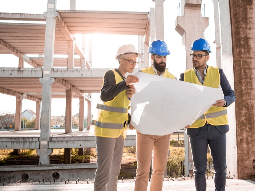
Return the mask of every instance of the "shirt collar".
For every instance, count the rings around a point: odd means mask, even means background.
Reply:
[[[208,65],[206,65],[206,68],[204,70],[204,75],[206,75],[208,67]],[[195,72],[201,74],[195,69],[194,67]]]

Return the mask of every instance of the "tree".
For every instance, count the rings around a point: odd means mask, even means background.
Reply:
[[[0,114],[0,126],[2,129],[6,128],[10,128],[11,126],[14,127],[15,119],[15,115],[7,112],[3,112],[1,113]]]

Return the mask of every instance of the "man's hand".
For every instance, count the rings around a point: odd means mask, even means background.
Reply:
[[[135,129],[131,124],[130,122],[129,127],[130,131],[131,130]]]
[[[187,126],[185,126],[186,129],[190,127],[188,124]]]
[[[133,75],[128,75],[125,81],[127,86],[131,85],[133,83],[139,82],[139,78]]]
[[[212,105],[218,107],[223,107],[225,104],[225,100],[223,99],[221,100],[217,100],[215,104]]]
[[[135,94],[135,87],[133,85],[129,85],[128,88],[127,90],[126,88],[126,95],[130,98],[132,98],[133,94]]]

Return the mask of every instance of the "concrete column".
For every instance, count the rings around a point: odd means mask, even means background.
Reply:
[[[65,125],[65,133],[71,133],[72,131],[72,96],[73,92],[71,87],[70,89],[66,90],[66,108]],[[64,163],[67,164],[71,163],[71,148],[65,148],[64,151]]]
[[[18,68],[24,68],[24,58],[20,57],[19,59],[19,63]]]
[[[20,131],[21,129],[21,120],[22,104],[22,98],[23,100],[22,96],[16,96],[16,106],[15,121],[15,131]],[[18,155],[20,154],[20,149],[13,149],[13,154]]]
[[[49,165],[50,163],[50,157],[49,157],[52,152],[52,149],[49,149],[49,144],[51,121],[51,102],[52,88],[52,84],[54,80],[51,76],[51,70],[53,66],[54,56],[55,31],[56,21],[55,22],[56,13],[56,0],[48,0],[47,7],[47,12],[44,14],[46,18],[45,42],[44,53],[44,63],[43,78],[39,79],[42,84],[42,101],[41,122],[40,145],[40,149],[37,149],[37,153],[39,156],[39,164],[42,165]]]
[[[76,10],[76,0],[70,0],[70,10]]]
[[[156,39],[155,35],[156,37],[156,31],[155,16],[155,10],[154,8],[150,8],[150,42],[148,46],[155,40],[156,40],[155,37]],[[152,61],[148,55],[149,62],[148,64],[149,66],[152,65]]]
[[[65,121],[65,133],[71,133],[72,131],[72,95],[73,91],[72,93],[72,87],[71,89],[67,89],[66,92],[66,106]]]
[[[36,101],[36,116],[35,125],[35,129],[39,130],[40,129],[40,125],[41,113],[40,114],[41,110],[41,101]]]
[[[202,18],[201,15],[201,0],[188,0],[184,1],[182,0],[182,3],[185,2],[184,9],[183,11],[183,4],[182,4],[181,7],[181,14],[185,14],[182,16],[178,16],[176,20],[176,31],[182,36],[183,40],[183,45],[185,45],[186,49],[186,69],[188,69],[192,68],[192,61],[190,57],[191,52],[190,48],[194,40],[203,37],[203,33],[209,24],[209,19],[207,18]],[[192,155],[189,141],[189,137],[185,132],[184,136],[185,148],[185,176],[188,176],[192,167],[193,162],[192,159]],[[196,27],[194,27],[194,23],[196,23]]]
[[[16,96],[16,106],[15,121],[15,131],[20,131],[21,129],[21,120],[22,104],[22,98],[23,100],[22,96]]]
[[[89,61],[92,68],[92,48],[93,40],[93,36],[91,33],[89,41]]]
[[[84,97],[80,97],[79,100],[79,131],[83,131],[84,129]]]
[[[72,40],[68,41],[68,59],[67,68],[73,68],[74,66],[74,42],[75,41]]]
[[[188,69],[192,68],[192,60],[190,59],[190,55],[191,51],[190,48],[194,40],[198,39],[203,37],[203,33],[206,28],[208,27],[209,23],[209,19],[204,17],[201,17],[201,0],[186,0],[186,3],[184,9],[184,16],[178,16],[176,20],[176,26],[175,30],[183,37],[183,43],[186,47],[186,69]],[[194,22],[196,26],[195,28],[194,26]]]
[[[244,33],[244,38],[240,38],[240,35],[235,39],[231,36],[236,32],[231,28],[233,23],[230,22],[233,18],[234,22],[239,21],[239,23],[232,27],[242,28],[240,27],[243,23],[244,17],[239,17],[240,13],[236,9],[232,10],[233,12],[231,13],[230,8],[230,0],[219,0],[219,4],[221,31],[222,59],[221,66],[232,88],[234,89],[237,101],[227,108],[227,110],[229,121],[229,132],[225,135],[227,135],[227,149],[226,153],[227,167],[226,171],[228,176],[234,178],[239,178],[238,168],[240,168],[242,164],[238,166],[237,142],[237,138],[245,140],[253,136],[248,135],[243,138],[241,134],[237,134],[237,119],[235,112],[235,108],[237,104],[238,100],[240,100],[240,108],[236,110],[238,110],[239,115],[241,118],[240,128],[246,126],[243,122],[247,121],[246,117],[250,116],[254,117],[251,115],[245,115],[250,111],[244,106],[251,103],[246,98],[252,97],[247,90],[249,87],[245,89],[240,98],[242,98],[249,103],[242,102],[244,101],[238,98],[237,87],[243,88],[242,84],[246,82],[239,78],[237,80],[237,86],[234,85],[235,78],[234,73],[239,75],[239,74],[243,73],[243,69],[238,68],[234,71],[234,66],[233,51],[241,55],[242,55],[241,51],[246,52],[245,47],[243,47],[243,50],[237,49],[236,50],[236,46],[232,47],[234,42],[232,41],[240,42],[240,39],[247,39],[249,38]],[[245,63],[245,69],[249,69],[245,62],[241,61],[238,54],[238,60],[236,60],[236,66],[240,65],[240,63]],[[248,173],[248,169],[252,169],[252,165],[246,168],[242,168],[240,172]],[[249,161],[250,165],[253,159],[249,160],[248,161],[247,154],[243,162]],[[242,15],[247,18],[247,14],[245,10]],[[230,18],[231,14],[236,15],[238,17]],[[247,125],[247,131],[250,127],[249,123]],[[247,74],[244,79],[251,76]],[[251,150],[248,150],[248,153],[251,153]],[[239,31],[237,34],[243,33]],[[240,6],[237,3],[236,6]],[[240,110],[241,107],[244,110]],[[248,177],[243,179],[248,179]]]
[[[91,93],[87,94],[91,97],[91,101],[88,101],[87,104],[87,110],[88,108],[87,113],[87,130],[89,130],[91,125],[91,112],[92,114],[91,109],[92,109],[91,106],[92,98]]]
[[[153,0],[155,3],[155,16],[156,32],[156,39],[159,40],[164,40],[164,6],[163,4],[165,0]]]
[[[143,67],[149,67],[149,59],[150,61],[149,56],[149,52],[148,54],[149,49],[149,45],[146,43],[144,43],[144,62]]]
[[[82,34],[82,46],[81,50],[85,56],[86,42],[86,35],[84,34]],[[86,62],[85,58],[81,58],[81,68],[84,69],[85,69],[86,66]]]
[[[139,68],[143,68],[144,66],[144,54],[143,56],[144,52],[144,43],[143,42],[144,36],[139,35],[138,38],[138,51],[141,55],[142,56],[138,58],[138,62],[139,62],[138,66]]]
[[[218,0],[212,0],[214,4],[214,13],[215,29],[215,36],[216,52],[216,59],[217,65],[220,69],[221,67],[221,46],[220,29],[221,31],[219,16],[219,4]]]

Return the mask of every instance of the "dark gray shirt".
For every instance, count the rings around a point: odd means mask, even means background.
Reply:
[[[116,84],[114,72],[111,70],[107,71],[105,74],[104,79],[104,83],[102,88],[101,89],[101,94],[100,96],[102,101],[104,101],[104,102],[113,100],[119,93],[129,88],[128,87],[126,84],[125,79],[118,69],[115,69],[116,72],[122,77],[123,81],[119,82],[121,83]]]

